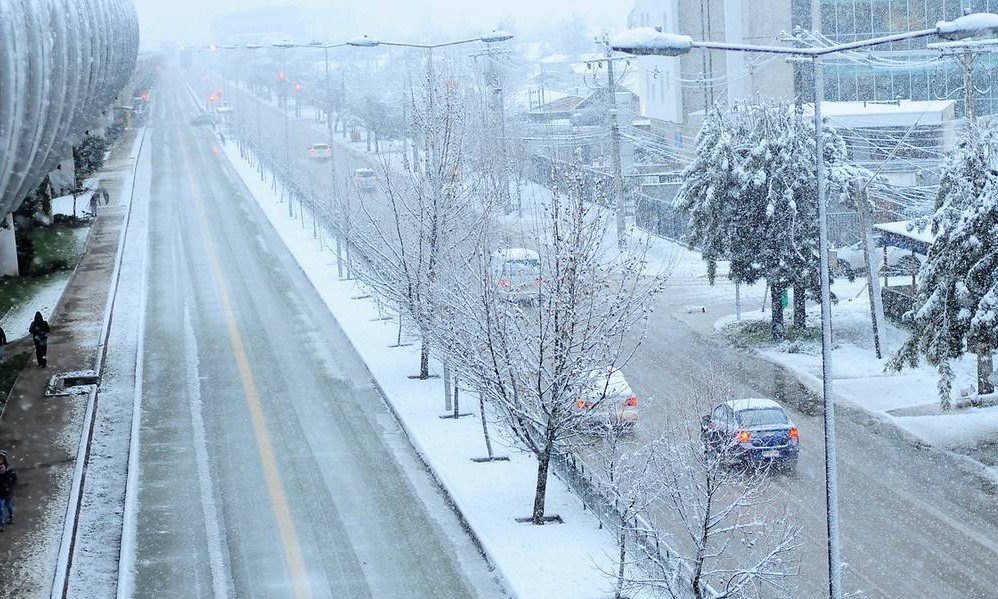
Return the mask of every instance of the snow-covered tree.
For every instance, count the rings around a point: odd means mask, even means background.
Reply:
[[[968,127],[955,148],[946,158],[935,210],[928,223],[936,237],[919,274],[914,308],[905,315],[905,321],[911,325],[913,332],[888,364],[888,368],[900,369],[906,365],[916,366],[922,356],[938,369],[940,402],[943,409],[948,409],[954,374],[950,363],[968,352],[976,353],[979,361],[978,384],[980,393],[992,391],[987,379],[992,370],[991,355],[998,346],[998,169],[998,134],[992,126],[981,123]]]
[[[552,456],[579,438],[583,431],[590,431],[593,415],[603,410],[611,374],[626,362],[640,337],[650,304],[650,295],[658,289],[662,278],[647,271],[642,253],[620,254],[608,232],[610,213],[583,201],[582,189],[556,190],[537,221],[531,242],[537,244],[541,272],[536,294],[528,306],[513,302],[498,288],[498,265],[493,264],[492,246],[484,242],[475,260],[477,285],[450,299],[455,317],[445,324],[454,363],[471,388],[482,390],[488,405],[518,444],[532,453],[538,463],[531,521],[536,525],[545,523],[545,502],[549,468]]]
[[[694,160],[684,169],[684,180],[675,202],[676,208],[690,215],[689,245],[698,247],[707,263],[709,280],[713,282],[718,260],[730,260],[729,278],[735,282],[750,284],[765,278],[771,291],[773,339],[782,338],[784,328],[781,296],[786,289],[795,288],[795,319],[798,326],[803,326],[803,299],[805,294],[816,298],[820,291],[815,164],[814,126],[800,109],[781,103],[741,104],[728,111],[716,106],[711,108],[697,140]],[[843,139],[826,126],[824,154],[828,195],[846,196],[853,171],[845,162],[846,152]]]

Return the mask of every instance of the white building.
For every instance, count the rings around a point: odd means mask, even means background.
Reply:
[[[640,57],[638,63],[641,71],[640,90],[645,115],[654,122],[654,128],[666,134],[676,146],[690,144],[706,108],[717,102],[729,103],[757,96],[789,98],[795,96],[793,67],[782,57],[731,52],[696,50],[681,57]],[[772,46],[780,33],[792,29],[791,0],[636,0],[628,18],[628,27],[658,27],[665,32],[688,34],[696,39]]]

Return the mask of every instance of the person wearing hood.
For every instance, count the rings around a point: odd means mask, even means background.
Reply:
[[[36,352],[36,356],[39,367],[45,368],[47,364],[47,340],[50,329],[49,324],[45,321],[40,312],[36,312],[33,320],[29,328],[29,332],[32,336]]]
[[[5,524],[13,524],[14,518],[13,501],[13,492],[17,482],[17,475],[9,463],[6,452],[0,451],[0,531],[2,531]]]

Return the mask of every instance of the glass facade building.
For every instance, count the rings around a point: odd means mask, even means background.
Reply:
[[[888,102],[900,99],[923,100],[956,100],[958,117],[965,114],[964,69],[961,56],[940,56],[939,51],[926,48],[926,44],[942,40],[930,37],[879,46],[873,51],[865,50],[846,57],[830,56],[824,61],[825,99],[832,101],[869,101]],[[931,28],[940,20],[951,20],[962,15],[966,8],[975,12],[998,12],[998,0],[957,1],[953,0],[820,0],[820,32],[826,37],[838,43],[857,41],[904,31]],[[998,64],[998,55],[982,52],[977,55],[973,64],[975,82],[977,115],[998,113],[998,80],[992,82],[992,74]],[[795,0],[798,15],[811,3],[807,0]],[[804,28],[809,28],[807,23],[798,21]]]

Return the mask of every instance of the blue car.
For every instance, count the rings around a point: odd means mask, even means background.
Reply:
[[[778,465],[791,472],[795,470],[800,448],[800,432],[782,406],[770,399],[737,399],[720,403],[707,415],[701,418],[701,438],[708,453],[732,461],[754,466]]]

